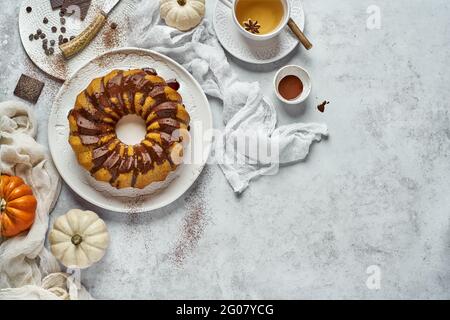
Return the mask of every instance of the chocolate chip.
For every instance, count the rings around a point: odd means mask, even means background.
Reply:
[[[43,20],[43,23],[46,24],[50,21],[45,17]]]
[[[62,8],[64,9],[61,9],[59,15],[60,17],[64,17],[66,13],[66,9]]]
[[[50,54],[47,48],[46,50],[45,48],[44,53],[45,51],[45,55],[49,56]]]
[[[55,40],[50,40],[50,45],[53,46],[55,45]]]
[[[116,29],[117,29],[118,26],[117,23],[113,23],[110,25],[111,29],[115,30]]]
[[[60,18],[60,21],[62,25],[65,25],[66,21],[66,19],[64,18]]]
[[[325,110],[325,106],[331,102],[325,100],[326,101],[324,101],[320,104],[317,106],[317,108],[322,114]]]
[[[49,54],[52,55],[54,54],[54,48],[50,48],[49,50]]]
[[[29,40],[32,41],[33,41],[34,37],[34,35],[32,34],[29,35]]]
[[[65,27],[61,27],[61,29],[60,29],[62,33],[65,33],[66,32],[66,28]]]
[[[51,29],[52,32],[55,33],[56,33],[58,29],[56,28],[58,27],[53,26]]]
[[[39,35],[37,34],[35,34],[34,37],[35,40],[38,40],[39,39]]]
[[[43,32],[41,31],[43,30],[39,29],[35,32],[39,35]]]
[[[68,43],[69,41],[69,39],[65,38],[63,39],[63,43]]]
[[[46,34],[45,33],[41,33],[40,36],[41,39],[45,39],[46,38]]]
[[[70,39],[71,40],[75,39],[75,36],[71,36]]]
[[[32,103],[36,103],[41,93],[44,86],[44,83],[40,81],[30,77],[22,74],[20,78],[14,91],[14,95],[18,97],[28,101]]]
[[[27,7],[26,9],[27,13],[31,13],[32,12],[32,8],[31,7]]]

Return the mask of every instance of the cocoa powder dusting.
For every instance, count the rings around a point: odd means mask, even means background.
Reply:
[[[52,62],[54,66],[54,67],[57,71],[56,73],[63,76],[65,78],[67,75],[67,63],[61,53],[59,53],[53,57]]]
[[[204,232],[207,223],[206,219],[207,209],[207,204],[205,197],[204,186],[202,186],[202,181],[206,181],[210,179],[203,180],[209,175],[208,168],[205,168],[204,172],[199,180],[196,187],[191,192],[186,200],[187,206],[187,214],[183,221],[182,229],[173,254],[173,260],[177,266],[181,266],[187,257],[196,247]]]
[[[103,34],[103,45],[107,48],[109,49],[117,47],[120,45],[119,32],[117,24],[113,23],[112,25],[106,26],[105,31]]]
[[[141,211],[140,210],[142,206],[144,201],[144,197],[143,196],[139,196],[134,199],[133,200],[128,202],[126,206],[127,208],[127,212],[126,210],[127,216],[127,224],[133,224],[137,222],[137,213]]]

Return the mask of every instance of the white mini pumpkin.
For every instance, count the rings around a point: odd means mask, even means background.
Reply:
[[[66,214],[57,218],[54,223],[53,227],[49,234],[49,241],[52,254],[64,265],[71,268],[86,268],[99,261],[104,255],[109,242],[109,236],[105,222],[97,216],[97,214],[91,211],[84,211],[77,209],[73,209]]]
[[[199,24],[203,18],[205,14],[205,0],[161,0],[160,10],[161,18],[165,20],[166,24],[172,27],[176,28],[181,31],[185,31],[189,30],[193,28]]]

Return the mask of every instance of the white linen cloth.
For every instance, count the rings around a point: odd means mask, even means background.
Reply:
[[[38,203],[35,221],[28,233],[8,239],[0,239],[0,299],[52,299],[65,298],[62,288],[56,289],[48,279],[59,277],[60,266],[57,261],[44,246],[46,233],[48,228],[49,215],[57,199],[60,189],[60,178],[45,148],[34,140],[37,132],[37,124],[32,112],[29,107],[18,101],[0,102],[0,173],[5,174],[19,176],[31,187]],[[79,296],[86,297],[85,290],[81,288]],[[42,280],[44,276],[49,276],[46,282]]]
[[[197,27],[188,32],[181,32],[164,24],[159,17],[159,1],[137,1],[139,10],[131,21],[132,34],[129,45],[151,49],[169,56],[182,65],[191,73],[200,84],[207,95],[223,100],[223,120],[226,125],[222,138],[216,140],[214,151],[216,159],[234,191],[240,193],[248,187],[250,180],[261,175],[275,174],[279,164],[289,164],[303,159],[308,155],[310,146],[313,141],[320,141],[322,137],[328,135],[327,127],[322,124],[311,123],[307,124],[298,123],[276,128],[277,117],[275,108],[265,99],[258,83],[250,83],[239,81],[229,65],[225,54],[216,37],[211,23],[206,19]],[[260,141],[264,142],[272,149],[277,151],[278,157],[268,163],[252,156],[245,151],[237,149],[236,145],[237,139],[255,138],[255,133]]]

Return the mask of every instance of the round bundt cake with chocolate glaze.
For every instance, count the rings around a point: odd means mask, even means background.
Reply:
[[[69,142],[73,149],[79,162],[96,180],[110,183],[114,187],[119,189],[131,187],[142,189],[152,183],[165,180],[170,172],[174,171],[180,163],[183,153],[183,143],[188,142],[190,117],[182,102],[182,98],[178,92],[179,84],[175,79],[166,81],[156,73],[154,69],[147,68],[127,71],[115,70],[103,77],[94,79],[85,90],[78,94],[74,108],[69,112],[70,133]],[[129,114],[136,114],[144,119],[147,129],[146,137],[138,145],[128,145],[119,140],[115,131],[115,126],[120,119]]]

